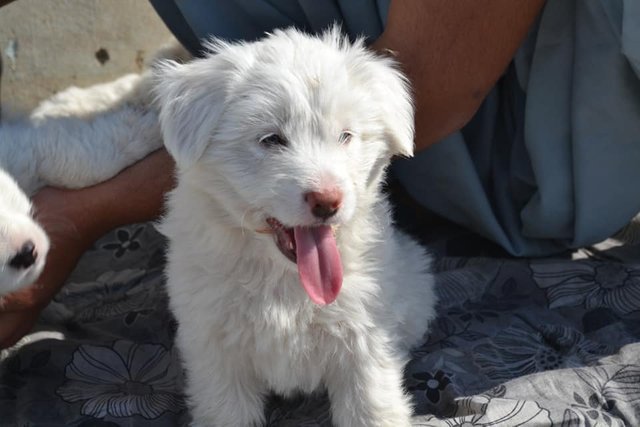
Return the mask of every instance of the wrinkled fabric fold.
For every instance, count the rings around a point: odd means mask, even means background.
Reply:
[[[640,82],[638,72],[640,45],[640,7],[635,1],[581,0],[548,0],[537,26],[516,57],[514,64],[497,85],[467,128],[439,143],[446,146],[461,145],[461,137],[468,153],[475,160],[476,174],[458,170],[451,174],[453,155],[444,148],[437,146],[422,153],[414,160],[400,162],[394,170],[413,196],[427,207],[444,216],[468,226],[500,244],[514,255],[539,256],[596,243],[612,235],[640,211]],[[483,169],[491,169],[492,173],[482,174]],[[450,199],[455,199],[459,202],[452,207]],[[484,189],[479,198],[478,187]]]

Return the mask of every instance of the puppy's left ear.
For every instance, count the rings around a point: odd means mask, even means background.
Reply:
[[[380,102],[381,116],[383,122],[385,137],[389,146],[390,154],[408,157],[412,157],[414,152],[414,108],[409,81],[398,68],[395,62],[389,58],[379,57],[374,64],[375,69],[374,74],[375,81],[372,85]]]
[[[154,90],[160,109],[159,115],[165,146],[180,168],[188,168],[198,161],[209,144],[219,119],[224,110],[227,90],[228,74],[223,62],[215,53],[210,56],[183,64],[172,61],[166,61],[154,66]]]

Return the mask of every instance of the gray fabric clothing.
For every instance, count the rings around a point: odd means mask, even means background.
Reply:
[[[409,161],[400,162],[394,170],[412,196],[429,208],[494,240],[515,255],[537,256],[588,245],[605,239],[623,227],[640,209],[640,1],[583,0],[579,1],[550,0],[547,4],[537,26],[520,50],[511,67],[493,91],[469,126]]]

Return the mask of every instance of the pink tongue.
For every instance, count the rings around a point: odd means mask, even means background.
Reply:
[[[330,226],[319,226],[317,227],[295,227],[294,232],[299,276],[305,290],[314,303],[323,305],[332,303],[337,297],[342,285],[342,265],[334,236]]]

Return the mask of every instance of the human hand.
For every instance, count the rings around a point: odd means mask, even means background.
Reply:
[[[121,225],[155,219],[161,212],[165,192],[173,187],[173,161],[165,150],[158,150],[113,178],[95,186],[77,190],[46,188],[39,191],[33,198],[36,218],[50,238],[51,246],[44,269],[36,283],[29,287],[0,298],[0,349],[11,346],[32,329],[40,313],[60,289],[84,252],[96,240],[110,230]]]
[[[30,286],[0,298],[0,348],[6,348],[13,345],[33,328],[39,314],[55,295],[75,266],[79,258],[92,242],[91,237],[81,232],[83,228],[78,222],[78,213],[84,209],[83,200],[76,191],[45,188],[36,194],[33,200],[38,222],[43,226],[51,241],[51,249],[47,256],[47,261],[44,269],[38,281]]]

